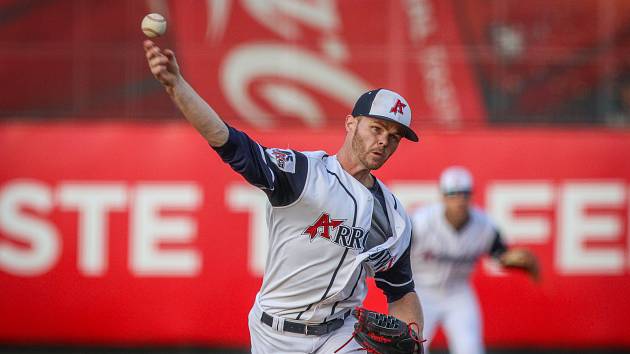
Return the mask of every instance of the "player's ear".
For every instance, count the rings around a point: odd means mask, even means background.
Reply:
[[[349,132],[355,130],[359,120],[358,117],[355,117],[349,114],[349,115],[346,116],[345,125],[346,132]]]

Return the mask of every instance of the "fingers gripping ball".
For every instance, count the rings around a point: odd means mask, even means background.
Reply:
[[[152,38],[157,37],[162,35],[166,32],[167,24],[166,19],[161,15],[157,13],[153,13],[146,15],[143,19],[141,24],[141,28],[144,34],[148,37]]]
[[[395,317],[375,312],[362,308],[357,308],[351,313],[358,319],[352,336],[368,353],[381,354],[406,354],[423,353],[423,343],[411,326]]]

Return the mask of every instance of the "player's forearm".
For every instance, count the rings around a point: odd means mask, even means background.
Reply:
[[[422,337],[422,333],[424,324],[422,308],[416,292],[409,292],[399,299],[388,304],[388,310],[389,314],[398,318],[408,323],[417,323],[419,332],[418,335]]]
[[[181,76],[176,85],[167,88],[167,92],[173,101],[192,126],[207,140],[210,145],[215,147],[222,146],[228,139],[229,133],[226,125],[218,115]]]

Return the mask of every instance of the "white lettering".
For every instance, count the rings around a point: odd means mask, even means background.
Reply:
[[[436,25],[434,17],[434,10],[431,1],[425,0],[406,0],[407,10],[406,12],[409,19],[409,26],[408,26],[410,38],[414,44],[426,41],[428,37],[436,31]]]
[[[192,211],[201,203],[201,191],[199,187],[193,184],[146,184],[137,186],[131,217],[130,257],[130,268],[136,275],[162,275],[195,276],[201,271],[201,255],[197,250],[180,248],[167,250],[159,248],[161,243],[184,243],[193,241],[196,235],[197,227],[195,220],[191,218],[159,215],[162,210]]]
[[[341,27],[341,23],[335,3],[331,1],[321,1],[311,2],[288,0],[269,0],[265,1],[253,0],[245,0],[241,2],[244,9],[261,24],[288,40],[293,40],[301,36],[301,32],[299,26],[301,24],[310,26],[319,31],[326,32],[331,32]]]
[[[256,126],[272,127],[278,114],[287,115],[294,115],[304,123],[312,127],[320,126],[327,119],[322,114],[323,110],[314,97],[305,91],[311,89],[331,97],[337,102],[352,107],[358,97],[371,86],[355,75],[306,50],[299,49],[292,45],[274,44],[248,44],[239,46],[226,56],[221,71],[221,87],[228,101],[240,116]],[[274,83],[260,84],[257,90],[261,97],[269,100],[263,105],[251,95],[251,87],[254,82],[265,77],[279,77],[283,83]],[[291,90],[295,91],[288,100],[283,97]],[[305,88],[298,90],[296,86]],[[283,58],[279,63],[278,58]]]
[[[451,75],[450,68],[447,64],[449,60],[447,51],[442,45],[432,45],[423,49],[419,63],[424,81],[424,90],[426,94],[426,100],[430,104],[442,123],[449,124],[457,124],[461,117],[461,110],[456,91]]]
[[[46,214],[50,212],[53,206],[52,196],[49,187],[39,182],[31,181],[14,181],[8,183],[0,192],[0,231],[14,240],[29,245],[25,246],[14,244],[0,238],[0,268],[8,273],[21,276],[36,276],[46,273],[54,266],[60,255],[59,239],[56,228],[50,223],[24,210],[26,208],[40,214]]]
[[[548,218],[537,216],[515,216],[514,211],[525,209],[551,209],[553,201],[553,188],[550,182],[493,182],[487,188],[486,196],[488,213],[493,219],[507,240],[511,243],[545,243],[551,238],[551,228]]]
[[[390,184],[392,193],[401,201],[401,203],[407,212],[411,212],[412,208],[420,207],[421,206],[438,202],[440,199],[439,189],[437,183],[433,182],[409,182],[397,181]]]
[[[262,276],[264,272],[268,247],[268,230],[266,218],[266,207],[268,200],[265,194],[258,189],[244,184],[234,184],[227,187],[226,200],[229,207],[235,211],[242,211],[250,213],[248,234],[249,238],[248,258],[249,262],[248,266],[251,273],[257,276]]]
[[[561,187],[560,191],[558,225],[558,239],[556,247],[555,261],[558,271],[565,274],[618,274],[623,271],[624,261],[623,250],[611,246],[607,247],[601,245],[587,247],[586,242],[591,241],[604,242],[618,241],[621,235],[621,221],[618,217],[611,215],[587,215],[586,210],[596,207],[609,209],[614,208],[620,208],[625,198],[625,186],[621,183],[614,182],[604,183],[587,183],[571,182]]]
[[[123,184],[86,184],[64,183],[59,186],[58,191],[59,202],[62,210],[77,210],[79,214],[77,263],[79,271],[88,276],[103,276],[107,268],[108,249],[106,240],[108,233],[108,212],[112,210],[125,210],[127,201],[126,188]]]

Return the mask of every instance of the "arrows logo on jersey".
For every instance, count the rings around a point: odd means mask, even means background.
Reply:
[[[343,247],[360,250],[364,248],[367,232],[360,228],[343,225],[344,219],[331,219],[329,213],[323,213],[312,225],[308,226],[302,234],[305,235],[309,235],[311,243],[316,237],[321,237]]]

